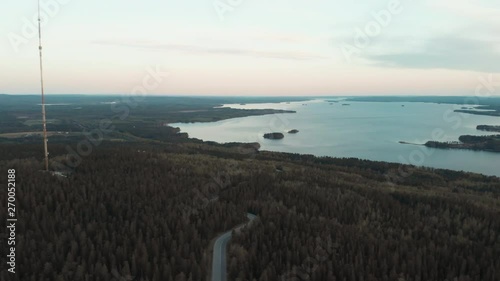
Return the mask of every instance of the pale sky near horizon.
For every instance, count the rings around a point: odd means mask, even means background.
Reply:
[[[42,12],[48,19],[43,26],[45,86],[46,94],[125,94],[141,84],[149,68],[158,67],[170,75],[146,94],[197,95],[473,95],[481,77],[492,76],[500,82],[500,4],[499,0],[375,0],[371,1],[295,0],[176,0],[157,1],[105,0],[42,0]],[[38,1],[10,1],[0,3],[2,14],[0,18],[0,93],[15,94],[39,94],[38,39],[34,27]]]

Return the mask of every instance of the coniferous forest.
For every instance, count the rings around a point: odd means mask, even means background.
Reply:
[[[417,168],[395,164],[348,159],[319,158],[303,155],[263,152],[237,146],[191,142],[170,144],[118,143],[104,143],[98,147],[76,167],[60,173],[42,173],[40,144],[4,144],[0,146],[0,170],[16,169],[18,221],[17,228],[17,280],[49,281],[72,280],[176,280],[209,280],[213,239],[219,234],[246,221],[245,212],[259,216],[253,223],[234,234],[228,249],[228,280],[272,281],[279,280],[419,280],[423,281],[434,280],[500,280],[500,182],[498,178],[451,171]],[[51,148],[51,161],[66,162],[64,145],[53,144]],[[6,199],[2,193],[0,208],[6,209]],[[12,280],[6,273],[2,271],[1,280]],[[0,218],[5,221],[6,215],[3,211]]]

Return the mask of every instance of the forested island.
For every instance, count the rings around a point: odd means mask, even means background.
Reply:
[[[466,149],[483,151],[496,152],[500,152],[500,135],[490,135],[480,136],[464,135],[460,136],[458,141],[444,142],[433,141],[429,141],[424,144],[425,146],[433,148],[446,149]],[[500,132],[500,126],[483,125],[479,125],[475,128],[481,131],[496,132]]]
[[[355,159],[343,159],[261,151],[258,144],[220,144],[193,139],[168,126],[169,122],[213,119],[242,115],[249,112],[211,109],[213,103],[179,98],[163,112],[153,104],[137,106],[122,120],[122,112],[113,112],[103,105],[75,105],[73,114],[62,108],[51,108],[49,130],[74,133],[49,136],[50,172],[43,172],[43,146],[39,135],[26,136],[22,135],[0,139],[0,170],[16,169],[16,206],[18,214],[16,243],[18,272],[13,279],[5,270],[0,273],[0,280],[111,281],[135,280],[152,281],[209,281],[213,238],[247,221],[246,213],[258,215],[251,227],[235,233],[229,245],[227,264],[229,280],[273,281],[292,280],[330,281],[339,280],[393,281],[500,280],[500,179],[477,174]],[[28,122],[38,116],[39,106],[22,103],[9,106],[0,103],[0,130],[5,133],[37,131],[40,123]],[[91,142],[88,132],[101,130],[103,137]],[[1,192],[0,208],[7,209],[6,192]],[[79,152],[84,142],[90,142],[90,151]],[[100,121],[107,117],[113,122],[107,126]],[[6,212],[0,212],[0,220],[7,221]]]
[[[495,152],[500,152],[500,135],[486,136],[477,136],[465,135],[459,137],[459,142],[446,142],[428,141],[424,146],[435,148],[465,149],[486,151]]]
[[[500,132],[500,126],[481,125],[476,126],[477,130],[492,132]]]
[[[284,138],[284,134],[279,132],[275,132],[271,133],[267,133],[262,136],[266,139],[270,139],[275,140],[282,139]]]

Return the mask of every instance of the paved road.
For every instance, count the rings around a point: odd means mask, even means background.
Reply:
[[[252,214],[248,213],[246,217],[250,220],[247,223],[223,234],[217,238],[214,244],[213,256],[212,265],[212,276],[211,281],[227,281],[226,277],[227,273],[226,271],[227,263],[226,259],[227,245],[231,237],[233,230],[238,230],[247,225],[257,217]]]

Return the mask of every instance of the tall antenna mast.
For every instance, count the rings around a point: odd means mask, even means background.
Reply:
[[[42,113],[43,135],[44,148],[45,164],[45,170],[47,171],[49,170],[48,159],[47,135],[46,122],[45,102],[44,91],[43,75],[42,58],[42,51],[41,28],[40,5],[40,0],[38,0],[38,23],[39,43],[39,47],[40,69],[40,75],[41,87],[42,109]]]

